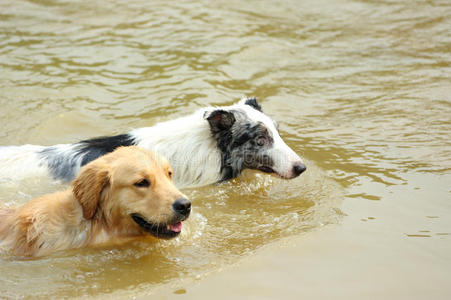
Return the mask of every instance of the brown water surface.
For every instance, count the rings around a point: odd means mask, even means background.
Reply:
[[[370,0],[193,1],[95,0],[0,0],[0,145],[32,143],[46,145],[123,132],[181,116],[204,106],[231,104],[243,95],[257,96],[268,114],[279,122],[282,136],[293,149],[306,158],[309,170],[296,180],[284,181],[250,171],[232,182],[185,191],[193,201],[194,211],[181,237],[171,241],[157,242],[143,239],[122,247],[68,251],[38,260],[16,260],[6,257],[0,258],[0,298],[13,299],[110,298],[167,299],[296,299],[307,298],[450,299],[451,266],[451,2],[447,0]],[[10,206],[19,205],[34,197],[64,187],[53,182],[0,182],[0,202]]]

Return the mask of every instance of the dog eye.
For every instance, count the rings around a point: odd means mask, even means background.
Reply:
[[[172,171],[168,171],[168,174],[170,178],[172,178],[173,172]]]
[[[266,138],[262,136],[261,136],[257,138],[257,145],[262,146],[266,144]]]
[[[142,188],[143,187],[148,187],[150,186],[150,182],[146,179],[143,179],[139,181],[135,183],[134,182],[134,186]]]

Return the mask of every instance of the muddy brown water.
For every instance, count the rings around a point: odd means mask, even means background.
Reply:
[[[203,106],[231,104],[243,95],[257,96],[266,112],[279,122],[282,136],[291,147],[306,159],[309,170],[296,180],[285,181],[254,172],[245,172],[242,177],[223,184],[184,190],[194,204],[194,212],[179,239],[161,242],[150,239],[142,239],[121,247],[67,251],[41,259],[26,261],[0,257],[0,299],[112,298],[117,299],[286,299],[316,298],[449,299],[451,295],[451,92],[451,2],[418,0],[353,1],[347,0],[293,1],[172,1],[116,0],[112,1],[0,0],[0,145],[75,142],[83,138],[125,132],[132,128],[148,126],[189,113]],[[0,201],[7,205],[20,205],[33,197],[65,187],[51,182],[0,182]]]

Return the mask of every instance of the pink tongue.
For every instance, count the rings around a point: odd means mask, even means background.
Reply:
[[[175,224],[171,224],[170,227],[171,231],[176,232],[176,233],[181,232],[182,228],[182,222],[179,222]]]

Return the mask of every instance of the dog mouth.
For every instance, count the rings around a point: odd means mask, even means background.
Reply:
[[[257,168],[258,170],[276,177],[278,178],[285,179],[291,179],[285,175],[281,174],[273,169],[273,168],[266,166],[261,166]]]
[[[146,220],[145,218],[138,214],[132,214],[131,217],[137,225],[138,225],[144,230],[155,237],[162,239],[171,239],[177,237],[181,233],[183,225],[182,224],[182,220],[177,220],[171,223],[152,223]]]
[[[277,172],[273,169],[270,167],[265,166],[262,166],[258,167],[258,170],[262,171],[262,172],[270,174],[272,173],[277,174]]]

